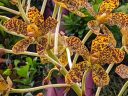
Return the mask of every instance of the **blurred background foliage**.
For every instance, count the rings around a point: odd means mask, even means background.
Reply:
[[[22,55],[7,54],[2,57],[4,57],[12,61],[9,63],[12,67],[11,69],[8,64],[1,64],[0,67],[0,73],[1,73],[5,76],[9,75],[13,80],[15,83],[14,82],[14,87],[19,88],[26,88],[41,85],[42,83],[43,78],[47,75],[47,73],[53,66],[50,64],[45,65],[41,64],[39,58]],[[79,17],[71,13],[67,12],[66,11],[66,15],[64,14],[63,13],[62,19],[61,26],[64,32],[69,36],[74,35],[80,38],[81,40],[86,35],[89,30],[87,26],[87,22],[95,18],[91,17],[93,16],[88,15],[88,17],[84,18]],[[100,96],[117,96],[118,93],[121,87],[122,87],[126,80],[121,79],[115,72],[114,72],[116,65],[110,73],[111,81],[109,85],[109,86],[104,87],[102,91]],[[14,36],[7,33],[2,30],[2,28],[0,28],[0,47],[4,47],[8,49],[11,49],[14,44],[22,38],[15,36]],[[114,26],[110,27],[109,25],[107,25],[114,35],[114,36],[118,43],[117,42],[117,47],[120,47],[121,45],[121,36],[119,28],[116,27],[118,26]],[[127,0],[120,0],[120,7],[113,11],[128,13],[128,5]],[[0,6],[3,6],[8,7],[13,9],[18,10],[16,6],[12,5],[9,1],[10,0],[0,0]],[[53,0],[48,0],[48,2],[46,10],[45,15],[50,14],[52,14],[53,9],[54,5],[52,1]],[[98,9],[102,1],[103,0],[89,0],[96,12],[98,12]],[[42,4],[43,0],[32,0],[32,4],[40,9]],[[5,15],[9,17],[15,16],[14,15],[9,13],[9,12],[2,10],[0,10],[0,15]],[[88,40],[85,45],[89,48],[91,42],[95,37],[94,33]],[[33,45],[31,46],[30,46],[29,50],[34,51],[35,51],[35,46]],[[128,58],[127,54],[126,57],[123,63],[128,63],[127,56]],[[123,96],[128,96],[128,91],[127,89]],[[85,10],[87,9],[83,9],[85,13],[89,13]],[[33,95],[29,94],[25,96],[31,96]],[[94,86],[94,91],[95,93],[96,89]],[[21,95],[16,94],[15,96],[19,96]],[[3,22],[2,18],[0,21],[1,22]],[[103,66],[106,68],[107,68],[107,66]],[[14,96],[14,95],[12,93],[12,96]],[[75,95],[76,94],[72,95],[75,96]]]

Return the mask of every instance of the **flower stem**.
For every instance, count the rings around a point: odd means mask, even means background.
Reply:
[[[24,10],[21,3],[21,0],[18,0],[18,7],[21,15],[25,22],[29,23],[29,19],[28,19]]]
[[[128,80],[123,86],[121,90],[118,95],[118,96],[122,96],[124,92],[128,87]]]
[[[27,18],[28,16],[28,12],[30,8],[31,2],[31,0],[28,0],[27,3],[26,14]]]
[[[70,51],[67,47],[66,49],[68,60],[69,67],[71,70],[72,66],[72,63],[71,58]]]
[[[70,87],[70,85],[66,84],[49,84],[51,85],[46,85],[32,88],[22,89],[13,89],[13,87],[10,91],[10,93],[23,93],[35,91],[48,88],[57,87]]]
[[[0,9],[4,10],[17,15],[20,15],[20,12],[17,11],[3,6],[0,6]]]
[[[47,2],[47,0],[44,0],[41,8],[40,14],[43,15],[44,13]]]
[[[9,20],[10,18],[6,16],[0,15],[0,19]]]
[[[58,53],[58,38],[60,25],[61,17],[62,11],[62,7],[60,7],[58,13],[57,22],[58,20],[58,22],[55,33],[54,46],[54,54],[57,55]]]
[[[59,7],[56,3],[54,9],[52,16],[52,18],[56,18],[56,17]]]
[[[92,31],[90,30],[85,36],[82,41],[83,44],[86,42],[88,38],[92,35]],[[76,64],[77,60],[79,56],[80,55],[76,54],[73,60],[73,64]]]
[[[24,7],[26,3],[26,0],[22,0],[22,6]]]

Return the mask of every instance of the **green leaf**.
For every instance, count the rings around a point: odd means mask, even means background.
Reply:
[[[10,76],[12,72],[11,69],[7,69],[2,73],[5,75]]]
[[[17,72],[17,74],[21,77],[27,78],[28,77],[29,65],[28,64],[25,66],[23,66],[19,68],[17,68],[19,67],[15,68]]]
[[[20,60],[15,59],[14,62],[15,68],[19,66],[18,65],[20,62]]]

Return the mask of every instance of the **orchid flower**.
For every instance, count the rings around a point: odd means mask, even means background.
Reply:
[[[97,35],[101,34],[100,31],[100,25],[106,23],[107,22],[110,17],[111,19],[111,15],[110,15],[114,9],[118,7],[119,5],[119,0],[104,0],[101,4],[99,10],[99,12],[94,16],[95,18],[95,20],[93,20],[89,21],[87,25],[88,25],[89,29],[93,30],[91,31],[93,32]]]
[[[102,67],[103,64],[120,63],[124,58],[124,54],[126,53],[122,51],[118,48],[115,48],[112,42],[111,41],[111,36],[107,34],[103,34],[101,35],[97,35],[97,36],[92,42],[91,49],[90,53],[88,50],[86,46],[84,46],[84,45],[80,39],[74,36],[72,36],[66,39],[67,43],[67,46],[74,52],[82,56],[84,60],[84,61],[77,63],[79,64],[74,64],[74,65],[70,71],[69,69],[69,71],[65,78],[65,82],[69,84],[78,83],[82,81],[82,79],[84,72],[88,70],[88,71],[92,71],[92,77],[94,81],[94,83],[98,86],[102,87],[109,84],[109,80],[110,80],[108,75]]]
[[[22,21],[22,20],[16,18],[12,18],[5,22],[4,25],[9,31],[13,31],[17,33],[17,34],[21,34],[25,36],[25,38],[19,41],[13,46],[12,51],[16,54],[20,54],[26,51],[30,44],[36,44],[36,50],[38,54],[39,54],[41,59],[44,60],[44,53],[45,51],[48,47],[47,33],[52,30],[56,28],[57,22],[54,18],[50,17],[48,17],[44,22],[44,18],[40,13],[35,7],[31,7],[28,12],[28,17],[30,21],[30,24],[26,24],[28,23]]]

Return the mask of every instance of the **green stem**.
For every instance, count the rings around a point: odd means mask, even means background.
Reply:
[[[52,18],[56,18],[56,17],[59,7],[56,3],[54,9],[52,16]]]
[[[0,9],[4,10],[17,15],[20,15],[20,12],[17,11],[3,6],[0,6]]]
[[[47,2],[47,0],[44,0],[42,6],[40,13],[42,16],[44,13]]]
[[[29,23],[29,19],[28,19],[24,10],[21,3],[21,0],[18,0],[18,7],[21,15],[25,22]]]
[[[82,96],[86,96],[86,79],[88,71],[89,70],[85,70],[82,80]]]
[[[48,88],[57,87],[70,87],[70,85],[66,84],[52,84],[50,85],[46,85],[32,88],[22,89],[14,89],[12,88],[10,92],[11,93],[23,93],[35,91]]]
[[[60,25],[61,20],[62,8],[60,6],[58,13],[57,21],[58,21],[55,33],[54,46],[54,54],[57,55],[58,55],[58,38]]]
[[[124,91],[128,88],[128,80],[123,86],[118,95],[119,96],[123,96]]]
[[[109,74],[114,65],[115,64],[110,64],[107,69],[106,72],[108,74]],[[96,95],[94,96],[99,96],[101,91],[102,87],[98,87],[96,93]],[[121,47],[120,50],[124,50],[124,47]]]
[[[79,88],[77,84],[74,84],[70,87],[73,89],[77,95],[78,96],[82,96],[82,92],[80,88],[80,86]]]
[[[22,7],[24,7],[26,2],[26,0],[22,0]]]
[[[10,18],[9,17],[0,15],[0,19],[9,20]]]
[[[92,33],[91,29],[85,36],[83,40],[82,41],[83,45],[85,43],[92,34]],[[73,64],[76,64],[77,60],[79,56],[80,55],[76,54],[73,60]]]

